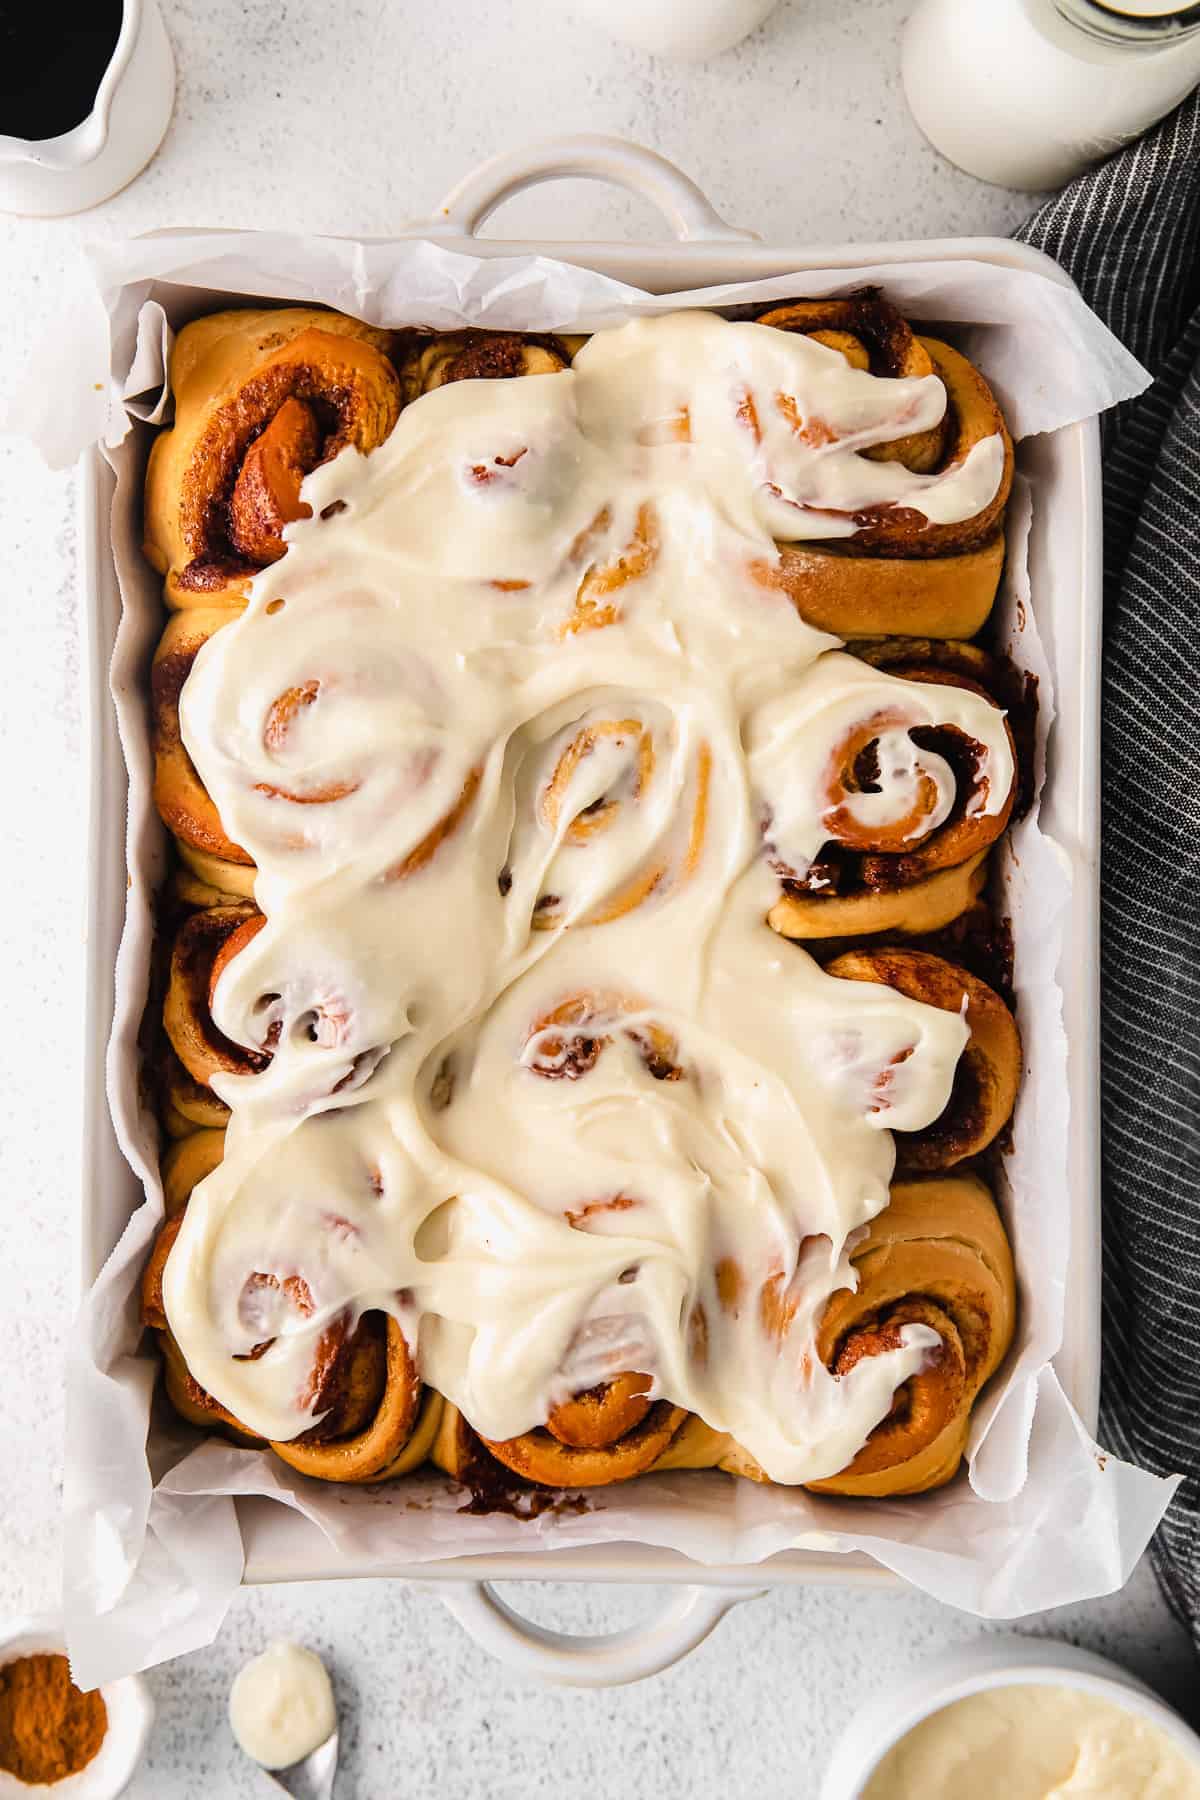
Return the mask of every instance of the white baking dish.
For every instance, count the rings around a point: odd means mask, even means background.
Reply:
[[[369,1574],[439,1581],[447,1603],[478,1638],[525,1672],[590,1686],[628,1681],[667,1666],[701,1640],[729,1606],[768,1585],[814,1582],[892,1584],[898,1579],[865,1556],[791,1550],[754,1565],[700,1566],[680,1554],[631,1544],[446,1559],[417,1565],[335,1555],[318,1528],[294,1511],[260,1499],[238,1501],[247,1583]],[[1073,951],[1062,971],[1071,1110],[1068,1153],[1071,1254],[1063,1342],[1054,1364],[1062,1387],[1089,1429],[1094,1428],[1099,1384],[1099,1211],[1097,1101],[1098,774],[1101,522],[1097,423],[1092,419],[1023,442],[1019,461],[1038,494],[1028,557],[1041,630],[1052,662],[1058,706],[1042,817],[1073,866],[1068,942]],[[694,184],[659,157],[616,140],[579,137],[496,159],[460,185],[431,220],[418,221],[403,232],[482,256],[544,254],[659,292],[821,269],[971,259],[1071,283],[1047,257],[1017,244],[993,238],[847,247],[765,244],[723,223]],[[92,1282],[142,1194],[118,1147],[104,1101],[105,1054],[113,1015],[113,972],[125,908],[125,771],[108,689],[108,671],[120,610],[108,531],[113,476],[98,453],[83,470],[83,571],[91,732],[90,912],[84,1166],[90,1175],[82,1232],[81,1280]],[[679,241],[668,245],[528,244],[474,236],[500,202],[531,183],[566,176],[604,178],[644,194],[665,213]],[[684,1586],[660,1619],[631,1633],[593,1640],[563,1639],[517,1618],[488,1585],[493,1580],[533,1578],[664,1582]]]

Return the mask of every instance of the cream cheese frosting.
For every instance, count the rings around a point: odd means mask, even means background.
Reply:
[[[417,399],[369,457],[349,449],[304,481],[312,517],[287,528],[288,555],[254,581],[247,610],[205,644],[181,695],[183,741],[231,836],[253,856],[266,927],[225,967],[213,999],[216,1025],[238,1043],[273,1048],[264,1073],[213,1081],[232,1111],[224,1163],[195,1190],[163,1281],[169,1324],[194,1377],[256,1433],[286,1440],[314,1423],[302,1399],[318,1336],[331,1319],[383,1308],[402,1321],[426,1378],[488,1438],[505,1439],[541,1423],[560,1398],[631,1368],[652,1377],[653,1391],[734,1435],[776,1481],[815,1480],[843,1468],[938,1341],[925,1326],[905,1326],[900,1346],[834,1378],[812,1353],[816,1324],[831,1291],[855,1283],[849,1258],[862,1226],[887,1203],[895,1130],[925,1126],[946,1106],[966,1024],[876,984],[836,981],[764,923],[779,886],[770,846],[801,873],[829,836],[831,760],[847,730],[877,720],[878,778],[851,803],[862,825],[909,819],[913,842],[944,821],[956,797],[952,768],[908,737],[910,725],[953,726],[976,747],[976,810],[1000,812],[1015,773],[1002,713],[976,691],[897,680],[845,654],[759,577],[781,538],[850,536],[863,509],[902,505],[937,521],[969,518],[996,495],[1004,462],[998,437],[933,476],[863,457],[862,449],[938,423],[946,404],[941,380],[876,378],[806,337],[688,312],[597,333],[565,372],[528,379],[453,382]],[[285,1276],[302,1276],[315,1308],[302,1318],[282,1292]]]
[[[268,1770],[293,1767],[328,1740],[338,1724],[330,1677],[317,1654],[288,1640],[275,1640],[268,1648],[241,1668],[232,1685],[229,1698],[229,1716],[232,1732],[245,1753]]]
[[[923,1720],[889,1750],[863,1789],[864,1800],[954,1800],[968,1792],[977,1800],[1170,1800],[1200,1800],[1200,1751],[1186,1751],[1153,1721],[1091,1689],[1038,1683],[1021,1683],[990,1688],[954,1702]]]

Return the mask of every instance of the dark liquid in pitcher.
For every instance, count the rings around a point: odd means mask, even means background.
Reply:
[[[122,19],[122,0],[87,0],[87,6],[69,10],[75,15],[68,24],[61,11],[42,0],[0,0],[0,133],[25,139],[40,140],[56,137],[77,127],[92,111],[98,89],[118,41]]]

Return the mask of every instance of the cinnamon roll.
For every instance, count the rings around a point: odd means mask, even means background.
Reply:
[[[251,903],[215,907],[193,913],[180,926],[173,945],[163,1017],[166,1035],[181,1068],[203,1095],[209,1095],[214,1074],[246,1075],[260,1073],[268,1065],[279,1025],[267,1025],[261,1046],[252,1049],[234,1043],[223,1034],[212,1018],[212,1004],[217,984],[226,966],[266,924],[265,917]],[[169,1094],[178,1111],[181,1099],[188,1100],[187,1090],[178,1081]],[[216,1122],[202,1116],[199,1123]]]
[[[695,876],[703,858],[709,825],[712,755],[709,743],[656,703],[634,702],[594,708],[573,718],[526,751],[517,774],[517,823],[500,887],[512,906],[529,905],[534,930],[549,930],[565,923],[606,924],[676,890]]]
[[[827,1303],[816,1334],[816,1354],[836,1377],[846,1377],[863,1359],[897,1348],[906,1327],[918,1326],[937,1336],[921,1370],[900,1386],[890,1411],[845,1469],[832,1476],[804,1484],[814,1492],[874,1497],[915,1494],[943,1485],[955,1476],[966,1446],[973,1404],[1012,1343],[1015,1317],[1015,1277],[1009,1243],[988,1188],[972,1174],[893,1183],[889,1206],[873,1220],[851,1256],[858,1286],[837,1291]],[[719,1465],[733,1473],[762,1481],[762,1470],[743,1450],[732,1444]]]
[[[602,509],[590,527],[580,534],[572,548],[572,560],[583,566],[571,612],[558,629],[560,637],[567,638],[617,624],[622,617],[622,590],[637,582],[653,568],[660,553],[659,522],[655,508],[647,503],[638,508],[628,541],[618,549],[606,551],[602,547],[612,521],[610,510]]]
[[[967,519],[940,523],[901,503],[857,511],[853,539],[845,544],[784,544],[776,563],[759,565],[756,572],[764,584],[786,591],[808,623],[848,639],[889,635],[970,637],[983,625],[993,602],[1004,558],[1003,519],[1012,480],[1012,446],[1002,413],[982,376],[956,349],[936,339],[916,335],[891,305],[869,290],[841,299],[792,302],[757,315],[758,324],[805,335],[843,357],[853,367],[895,380],[936,376],[944,386],[947,401],[942,419],[933,427],[863,446],[862,454],[870,459],[893,461],[914,472],[935,473],[961,466],[975,447],[992,438],[1002,446],[1001,476],[989,500]],[[820,430],[821,421],[797,417],[797,432]]]
[[[1020,1037],[1008,1006],[993,989],[965,969],[926,952],[898,947],[851,950],[826,964],[826,973],[844,979],[884,983],[913,999],[965,1017],[970,1036],[956,1068],[951,1099],[942,1114],[926,1128],[896,1135],[897,1165],[903,1171],[930,1171],[948,1168],[988,1148],[1009,1120],[1015,1103],[1022,1063]]]
[[[570,365],[570,351],[562,339],[550,334],[529,334],[466,330],[455,332],[424,334],[413,332],[401,341],[397,361],[404,400],[406,404],[441,386],[461,380],[508,379],[531,375],[558,373]]]
[[[505,1441],[479,1438],[492,1457],[512,1472],[537,1485],[556,1488],[592,1487],[614,1484],[647,1471],[663,1458],[688,1415],[683,1409],[649,1398],[650,1378],[644,1375],[626,1373],[568,1398],[552,1409],[544,1426]]]
[[[162,1051],[159,1090],[162,1121],[168,1136],[173,1139],[186,1139],[189,1135],[205,1130],[222,1131],[228,1124],[230,1109],[208,1086],[191,1075],[178,1058],[168,1040]]]
[[[199,608],[172,615],[155,654],[151,671],[152,739],[155,763],[154,798],[157,811],[172,835],[190,877],[185,892],[207,903],[209,896],[223,894],[252,897],[256,869],[250,855],[230,838],[183,742],[180,723],[180,695],[202,646],[234,616],[227,609]]]
[[[402,1327],[390,1316],[368,1311],[354,1321],[344,1314],[333,1318],[321,1332],[302,1404],[317,1417],[315,1424],[291,1441],[271,1440],[269,1446],[279,1458],[300,1473],[333,1482],[361,1483],[391,1480],[426,1461],[440,1422],[441,1397],[423,1388]],[[195,1380],[170,1329],[163,1293],[164,1271],[181,1229],[192,1190],[222,1159],[224,1133],[203,1131],[175,1146],[163,1163],[164,1194],[168,1217],[156,1240],[142,1282],[142,1322],[161,1337],[167,1396],[180,1416],[203,1429],[220,1429],[239,1443],[265,1444]],[[304,1317],[313,1311],[312,1295],[303,1277],[252,1272],[243,1289],[243,1307],[250,1313],[261,1300],[264,1319],[275,1320],[281,1307]],[[252,1360],[269,1353],[275,1338],[269,1334],[249,1352]]]
[[[345,316],[312,308],[225,311],[191,322],[178,334],[171,357],[170,379],[175,401],[175,425],[159,434],[152,449],[146,478],[145,555],[164,579],[168,607],[241,606],[253,575],[283,556],[285,525],[309,514],[298,493],[305,475],[349,446],[366,453],[388,437],[400,409],[400,386],[388,354],[393,337]]]
[[[749,759],[764,806],[763,829],[768,859],[783,881],[784,895],[769,911],[769,923],[784,936],[808,940],[896,930],[911,934],[941,929],[972,902],[984,884],[984,857],[1007,825],[1017,793],[1016,751],[1003,712],[979,685],[934,666],[908,666],[904,678],[868,672],[857,659],[829,654],[799,685],[796,692],[767,707],[756,722]]]
[[[161,1176],[166,1216],[169,1221],[182,1212],[194,1188],[222,1162],[224,1155],[225,1129],[199,1129],[169,1146],[162,1159]]]

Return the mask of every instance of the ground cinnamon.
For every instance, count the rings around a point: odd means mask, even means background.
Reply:
[[[51,1784],[78,1772],[95,1757],[107,1732],[107,1709],[99,1692],[82,1692],[71,1682],[67,1658],[60,1654],[37,1654],[19,1658],[0,1669],[0,1768],[28,1784]]]

